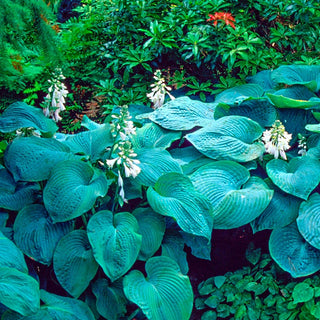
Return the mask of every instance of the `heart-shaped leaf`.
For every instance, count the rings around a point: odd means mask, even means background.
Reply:
[[[8,107],[2,114],[0,117],[0,131],[3,132],[9,133],[21,128],[27,128],[32,127],[38,130],[44,134],[51,136],[56,132],[58,128],[54,121],[46,117],[45,116],[40,108],[33,107],[23,102],[15,102]]]
[[[279,159],[274,159],[268,162],[266,168],[267,174],[271,179],[274,184],[284,191],[290,194],[303,199],[306,200],[310,194],[316,187],[320,181],[320,161],[311,157],[305,156],[291,159],[289,163],[283,160]]]
[[[166,129],[178,131],[189,130],[197,126],[204,126],[210,124],[214,119],[214,112],[216,105],[215,103],[204,103],[197,100],[193,100],[188,97],[184,96],[168,102],[160,108],[150,113],[141,115],[140,117],[148,118],[162,127]]]
[[[182,236],[186,245],[191,248],[191,251],[192,255],[198,258],[207,260],[211,260],[211,249],[212,245],[206,238],[194,235],[180,231],[180,233]]]
[[[29,315],[36,312],[40,307],[40,298],[39,283],[32,277],[25,273],[13,268],[0,265],[0,302],[9,308],[23,315]]]
[[[74,230],[63,237],[59,242],[54,253],[53,264],[54,271],[59,282],[64,289],[74,297],[78,298],[88,286],[90,282],[94,277],[98,269],[98,265],[93,256],[93,252],[88,239],[86,231],[82,230]]]
[[[95,320],[94,316],[88,305],[83,302],[83,301],[72,298],[60,296],[55,294],[50,293],[44,290],[40,290],[41,299],[45,304],[45,306],[50,316],[55,320]]]
[[[126,308],[127,300],[124,294],[122,286],[122,279],[114,282],[110,285],[107,279],[101,278],[94,282],[92,286],[92,290],[97,299],[96,305],[98,311],[100,315],[109,320],[117,320],[123,316],[124,316],[126,312]]]
[[[233,160],[241,162],[247,162],[255,159],[261,156],[264,152],[265,148],[262,142],[258,142],[257,140],[262,134],[262,128],[258,123],[245,117],[237,116],[226,116],[217,120],[210,125],[187,135],[186,137],[195,147],[199,151],[208,157],[219,160]]]
[[[189,319],[191,315],[193,304],[193,296],[192,289],[189,278],[181,273],[178,264],[168,257],[161,256],[151,258],[147,261],[145,267],[148,278],[145,278],[141,271],[135,270],[131,271],[123,280],[125,294],[128,299],[140,307],[148,319],[157,320],[162,320],[167,319],[174,320]]]
[[[142,240],[141,247],[138,259],[145,261],[149,258],[155,254],[155,253],[160,247],[164,234],[166,227],[165,222],[165,218],[157,213],[156,213],[150,208],[136,208],[132,213],[137,220],[139,227],[138,233],[142,235]]]
[[[260,85],[263,89],[265,91],[271,91],[276,87],[276,83],[273,81],[271,76],[273,71],[269,69],[270,70],[264,70],[259,72],[252,76],[246,78],[247,83],[256,84]]]
[[[206,237],[207,239],[211,239],[212,223],[212,219],[211,206],[207,198],[199,192],[196,191],[190,179],[185,175],[177,173],[169,173],[161,176],[155,184],[154,188],[148,187],[147,196],[149,203],[153,210],[165,216],[169,216],[175,219],[182,230],[189,233]]]
[[[138,232],[139,227],[136,218],[131,214],[127,212],[121,212],[114,215],[110,211],[104,210],[99,212],[90,218],[87,228],[88,236],[91,245],[93,249],[93,253],[96,260],[102,268],[106,275],[110,278],[112,282],[118,279],[128,271],[137,259],[141,247],[142,237]]]
[[[271,256],[278,264],[282,269],[290,273],[293,278],[302,277],[310,275],[320,270],[320,250],[317,249],[309,244],[302,236],[299,232],[296,222],[294,222],[282,228],[274,229],[271,234],[269,241],[269,249]]]
[[[313,193],[309,198],[309,199],[301,204],[299,212],[299,215],[297,219],[297,224],[299,231],[306,241],[315,248],[320,249],[320,231],[319,233],[320,223],[319,219],[320,217],[320,193]]]
[[[68,147],[64,145],[60,142],[52,138],[48,139],[36,137],[25,137],[14,139],[7,149],[4,157],[5,165],[12,174],[15,181],[40,181],[48,179],[51,171],[59,163],[64,160],[71,159],[76,159],[76,156],[71,153]]]
[[[59,222],[64,222],[75,218],[90,210],[98,197],[104,197],[108,191],[109,183],[105,175],[101,170],[94,168],[88,163],[78,160],[76,161],[64,161],[55,167],[44,189],[43,198],[45,206],[54,223]]]
[[[42,204],[34,204],[27,206],[20,211],[15,220],[13,228],[14,232],[14,240],[19,247],[26,255],[39,262],[48,265],[50,265],[52,261],[54,251],[59,240],[65,235],[73,229],[73,223],[71,222],[58,223],[54,224],[53,223],[45,208]]]
[[[272,197],[273,193],[259,177],[250,177],[249,171],[241,165],[233,161],[221,160],[201,167],[190,177],[196,189],[207,197],[211,202],[213,209],[213,229],[228,229],[235,228],[247,224],[260,215],[270,202]]]

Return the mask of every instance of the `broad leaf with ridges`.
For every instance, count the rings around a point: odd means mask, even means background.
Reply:
[[[23,315],[29,315],[36,312],[40,307],[40,298],[39,283],[32,277],[25,273],[18,270],[14,268],[1,265],[0,270],[0,302],[9,308]]]
[[[32,127],[41,132],[50,136],[52,136],[56,132],[58,128],[54,121],[46,117],[41,109],[29,105],[23,102],[15,102],[8,107],[2,114],[0,117],[0,132],[9,133],[21,128],[27,128]]]
[[[43,196],[45,206],[54,223],[67,221],[75,218],[90,210],[98,197],[104,197],[108,191],[109,183],[105,175],[101,170],[94,168],[88,163],[79,160],[75,161],[65,161],[56,166],[52,172],[48,181],[44,189]]]
[[[241,162],[247,162],[255,159],[261,156],[264,152],[265,148],[262,142],[256,141],[262,136],[262,127],[256,122],[248,118],[239,116],[227,116],[217,120],[210,125],[187,135],[186,137],[195,147],[199,151],[208,157],[219,160],[233,160]]]
[[[101,278],[94,282],[92,286],[92,290],[97,299],[96,303],[97,309],[100,315],[109,320],[117,320],[126,314],[126,305],[128,301],[127,300],[124,294],[122,286],[122,279],[114,282],[110,284],[107,279]]]
[[[212,208],[208,199],[198,191],[196,191],[190,179],[185,175],[177,173],[169,173],[161,176],[156,183],[154,187],[148,187],[147,196],[149,203],[153,210],[165,216],[169,216],[175,219],[182,230],[189,233],[206,237],[207,239],[211,239],[212,223]]]
[[[283,160],[279,159],[274,159],[268,162],[266,168],[267,173],[275,185],[284,191],[290,194],[303,199],[306,200],[310,194],[316,187],[320,181],[320,164],[319,160],[313,158],[308,156],[292,158],[289,163]]]
[[[299,215],[297,219],[297,224],[299,231],[306,241],[315,248],[320,249],[320,193],[313,193],[309,198],[309,199],[301,204],[299,212]]]
[[[83,302],[83,301],[72,298],[60,296],[52,293],[50,293],[44,290],[40,290],[41,300],[44,302],[48,312],[53,318],[55,320],[95,320],[94,316],[88,305]]]
[[[255,177],[250,177],[249,171],[241,165],[233,161],[221,160],[201,167],[196,172],[192,174],[191,179],[196,189],[207,197],[210,201],[213,208],[213,229],[227,229],[236,228],[246,224],[253,220],[263,212],[270,202],[274,191],[269,189],[262,179]]]
[[[104,210],[98,212],[90,218],[87,228],[88,236],[91,245],[93,249],[93,253],[96,260],[102,268],[106,275],[113,281],[117,280],[129,270],[137,259],[141,247],[142,237],[138,232],[138,223],[135,217],[131,214],[127,212],[121,212],[113,215],[111,211]]]
[[[142,235],[142,241],[139,255],[138,259],[144,261],[153,256],[160,247],[164,234],[166,227],[165,222],[165,218],[152,210],[149,206],[148,208],[139,208],[135,209],[132,213],[137,220],[139,226],[138,233]]]
[[[135,270],[131,271],[123,280],[124,286],[124,292],[128,299],[139,306],[149,320],[187,320],[190,318],[193,306],[193,296],[192,289],[189,278],[181,273],[178,265],[170,257],[161,256],[150,258],[147,262],[145,266],[147,277],[146,279],[141,271]]]
[[[96,274],[98,269],[98,265],[93,256],[93,252],[88,239],[86,231],[82,230],[74,230],[63,237],[59,242],[54,253],[53,260],[53,267],[56,277],[63,288],[71,295],[77,299],[82,294]]]
[[[197,100],[193,100],[188,97],[184,96],[168,102],[161,107],[150,113],[141,115],[140,118],[148,118],[157,124],[166,129],[179,131],[184,130],[189,130],[197,126],[201,126],[202,127],[207,125],[214,121],[214,112],[216,105],[215,103],[204,103]]]
[[[52,138],[26,137],[22,137],[13,140],[6,150],[4,159],[6,168],[12,173],[15,181],[23,180],[21,181],[40,181],[48,179],[51,171],[59,162],[69,159],[76,159],[77,157],[70,152],[69,148],[60,142]]]
[[[15,220],[13,228],[14,232],[14,241],[18,246],[26,255],[35,260],[46,265],[50,265],[52,261],[54,251],[59,240],[65,235],[73,229],[73,223],[71,222],[58,223],[54,224],[47,212],[45,208],[42,204],[34,204],[27,206],[20,211]]]
[[[296,222],[294,222],[282,228],[274,229],[271,234],[269,241],[269,250],[272,257],[282,269],[290,273],[293,278],[308,276],[320,270],[320,250],[317,249],[309,244],[302,236],[299,232]]]

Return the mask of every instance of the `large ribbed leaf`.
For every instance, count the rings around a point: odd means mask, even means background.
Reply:
[[[141,148],[136,150],[137,158],[140,162],[139,166],[141,170],[140,174],[135,178],[136,182],[146,186],[153,186],[161,175],[171,172],[177,172],[181,174],[182,170],[178,162],[174,159],[172,157],[168,151],[161,148]]]
[[[229,109],[229,115],[235,115],[244,116],[249,118],[258,123],[263,127],[271,127],[277,118],[277,112],[274,106],[266,99],[254,99],[245,101],[238,106]]]
[[[294,277],[302,277],[310,275],[320,270],[320,250],[317,249],[309,244],[302,236],[299,232],[295,221],[292,223],[282,228],[274,229],[271,234],[269,241],[269,250],[272,257],[279,265],[284,270],[290,273]]]
[[[49,314],[54,320],[95,320],[94,316],[87,304],[82,301],[72,298],[65,297],[50,293],[45,291],[46,290],[41,290],[41,300],[45,303],[45,307],[46,307]]]
[[[301,203],[301,199],[295,197],[289,194],[284,192],[273,184],[270,180],[267,183],[269,188],[275,191],[272,198],[267,208],[263,211],[263,213],[250,223],[254,233],[262,230],[269,229],[273,229],[286,226],[296,220],[299,212],[299,207]]]
[[[293,158],[289,163],[283,160],[279,159],[274,159],[268,162],[266,168],[268,176],[270,177],[274,184],[284,191],[290,194],[303,199],[306,200],[311,192],[316,188],[320,181],[320,162],[316,159],[306,156],[298,158]]]
[[[161,256],[150,258],[147,262],[145,266],[147,277],[146,279],[141,271],[135,270],[131,271],[123,280],[125,294],[128,299],[139,306],[149,320],[188,320],[191,314],[193,305],[193,296],[192,289],[189,278],[181,273],[178,264],[168,257]]]
[[[237,86],[225,90],[216,96],[215,102],[218,103],[224,103],[230,105],[237,105],[245,101],[250,99],[262,97],[264,91],[260,85],[258,84],[244,84],[242,85]]]
[[[98,269],[98,265],[93,256],[93,252],[88,239],[86,231],[82,230],[74,230],[63,237],[59,242],[54,253],[53,260],[53,266],[56,277],[63,288],[74,297],[78,298],[88,286],[90,282],[94,277]]]
[[[272,76],[273,81],[274,81],[288,85],[294,85],[298,84],[303,85],[315,92],[319,91],[320,87],[320,66],[314,65],[315,66],[303,65],[285,65],[281,66],[273,71]]]
[[[136,260],[138,256],[141,247],[142,237],[138,232],[138,223],[135,217],[131,214],[127,212],[118,213],[113,216],[112,212],[106,210],[102,210],[92,216],[88,223],[87,230],[90,243],[93,249],[93,253],[96,260],[102,268],[106,275],[113,281],[117,280],[129,270]]]
[[[271,93],[267,94],[269,98],[274,105],[279,108],[293,108],[308,109],[318,107],[320,107],[320,99],[311,91],[307,88],[303,86],[296,85],[291,87],[283,89],[277,91],[272,94]]]
[[[170,153],[175,160],[177,160],[180,165],[186,165],[190,163],[190,162],[198,159],[204,156],[194,147],[192,146],[186,146],[188,147],[179,148],[175,148],[170,150]]]
[[[59,162],[69,159],[76,159],[76,156],[69,152],[69,148],[53,138],[48,139],[36,137],[22,137],[14,140],[7,148],[4,159],[6,167],[12,174],[15,180],[30,181],[40,181],[48,179],[51,171]]]
[[[257,177],[250,177],[249,171],[241,165],[232,161],[218,161],[199,168],[191,177],[191,179],[196,189],[209,199],[213,208],[213,228],[218,229],[227,229],[236,228],[250,222],[260,215],[270,202],[273,194],[272,190],[268,189],[263,180]]]
[[[133,135],[131,139],[134,150],[141,148],[162,148],[167,149],[172,143],[172,142],[180,138],[181,134],[180,132],[172,131],[167,130],[159,126],[154,123],[148,123],[141,128],[137,128],[136,135]]]
[[[29,257],[43,264],[50,265],[52,261],[55,248],[58,242],[62,237],[73,229],[73,222],[67,222],[53,224],[52,220],[48,214],[45,208],[42,204],[33,204],[28,206],[27,206],[20,211],[15,220],[13,229],[14,231],[14,240],[18,247]]]
[[[301,204],[299,212],[299,215],[297,219],[297,224],[299,231],[306,241],[308,241],[314,248],[320,249],[320,193],[313,193],[309,198],[309,199]]]
[[[37,312],[27,316],[24,316],[12,310],[9,310],[7,311],[2,315],[1,320],[55,320],[49,313],[46,307],[41,307]]]
[[[237,116],[226,116],[215,121],[211,125],[189,134],[185,137],[196,147],[196,149],[208,157],[219,160],[225,159],[228,160],[233,160],[241,162],[247,162],[255,159],[261,156],[265,149],[263,143],[257,141],[262,134],[262,128],[258,123],[245,117]]]
[[[74,153],[84,154],[89,156],[92,161],[95,161],[102,157],[102,155],[106,152],[106,148],[112,146],[114,142],[113,137],[111,133],[111,129],[109,124],[104,124],[98,128],[93,130],[81,132],[73,135],[69,135],[61,142],[70,148],[70,150]]]
[[[126,312],[126,308],[127,300],[124,294],[122,286],[122,279],[114,282],[110,284],[107,279],[101,278],[94,282],[92,286],[92,290],[97,299],[96,303],[97,309],[100,315],[109,320],[117,320],[123,316],[124,316]]]
[[[75,161],[65,161],[61,163],[54,168],[50,177],[44,189],[43,196],[45,206],[54,223],[67,221],[76,218],[92,208],[97,198],[105,196],[108,190],[109,182],[103,172],[94,168],[88,163],[77,160]]]
[[[0,208],[11,210],[18,211],[28,204],[33,203],[36,199],[38,195],[41,187],[37,184],[27,183],[22,182],[16,183],[11,175],[7,170],[3,168],[4,169],[0,169]]]
[[[40,307],[40,298],[39,283],[32,277],[25,273],[18,270],[14,268],[1,265],[0,268],[0,302],[9,308],[23,315],[29,315],[37,311]]]
[[[32,127],[36,129],[45,134],[52,136],[56,132],[58,128],[54,121],[44,116],[44,115],[41,109],[28,105],[23,102],[15,102],[8,107],[2,114],[0,117],[0,132],[12,132],[18,129],[23,128],[27,128]]]
[[[22,252],[18,249],[14,243],[10,240],[0,231],[0,266],[3,267],[13,268],[18,270],[19,271],[26,273],[28,272],[28,268],[27,266]]]
[[[189,266],[188,265],[186,252],[184,250],[184,241],[180,234],[177,232],[173,232],[167,231],[161,245],[161,252],[162,256],[166,256],[174,260],[178,264],[182,274],[187,274],[189,270]]]
[[[138,233],[142,235],[142,241],[139,255],[138,259],[144,261],[153,256],[160,246],[163,238],[166,227],[165,222],[165,218],[157,213],[156,213],[150,208],[137,208],[132,213],[138,221],[139,228]]]
[[[249,83],[253,84],[257,84],[261,86],[262,87],[264,91],[270,91],[274,89],[276,85],[277,84],[273,81],[271,76],[273,71],[271,70],[265,70],[261,71],[252,76],[248,77],[247,77],[246,81]]]
[[[214,121],[214,110],[217,104],[213,103],[204,103],[197,100],[193,100],[188,97],[184,96],[168,102],[160,108],[150,113],[141,115],[140,117],[148,118],[162,127],[171,130],[181,131],[182,130],[189,130],[197,126],[201,126],[202,127],[207,125]]]
[[[149,187],[147,194],[148,201],[153,210],[165,216],[169,216],[175,219],[182,230],[189,233],[206,237],[207,239],[211,239],[212,221],[211,205],[207,198],[195,189],[190,179],[185,175],[177,173],[169,173],[161,176],[153,188]]]
[[[191,248],[191,251],[192,255],[198,258],[207,260],[211,260],[211,249],[212,245],[206,238],[194,235],[180,231],[186,245]]]

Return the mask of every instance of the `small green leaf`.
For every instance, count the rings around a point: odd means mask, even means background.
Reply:
[[[215,276],[214,278],[214,282],[217,288],[220,289],[223,285],[225,282],[227,278],[224,276]]]
[[[294,303],[297,303],[306,302],[312,299],[314,295],[314,289],[308,284],[304,282],[300,283],[298,283],[294,288],[292,294],[293,299]]]

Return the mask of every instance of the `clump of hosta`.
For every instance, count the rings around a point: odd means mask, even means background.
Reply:
[[[277,159],[280,155],[283,159],[287,160],[286,154],[285,151],[289,149],[290,149],[290,147],[289,143],[292,138],[292,134],[289,134],[285,129],[284,125],[278,120],[276,120],[274,124],[272,126],[270,130],[267,130],[263,132],[262,140],[263,140],[265,147],[265,152],[271,154]]]
[[[65,79],[65,77],[61,74],[60,73],[59,75],[52,78],[54,79],[48,80],[50,86],[48,90],[48,93],[45,98],[44,105],[45,105],[44,109],[44,113],[47,117],[51,117],[53,120],[57,122],[61,120],[60,112],[65,110],[65,99],[68,93],[69,93],[66,87],[62,81],[60,81]]]
[[[151,101],[153,104],[153,108],[156,109],[160,107],[164,104],[165,100],[165,96],[167,95],[169,96],[171,100],[176,99],[170,94],[171,88],[172,87],[167,86],[160,70],[156,70],[153,77],[156,80],[155,83],[151,84],[151,92],[147,94],[147,96]]]
[[[106,159],[106,163],[110,169],[115,168],[117,169],[118,179],[118,184],[119,194],[122,203],[127,201],[125,197],[123,183],[123,177],[128,177],[136,178],[139,173],[140,173],[141,169],[138,165],[141,162],[137,159],[135,159],[137,155],[134,151],[130,139],[131,136],[136,134],[136,128],[135,128],[128,110],[128,106],[124,106],[120,107],[120,115],[112,115],[113,120],[111,125],[111,129],[115,142],[110,152],[110,159]]]

